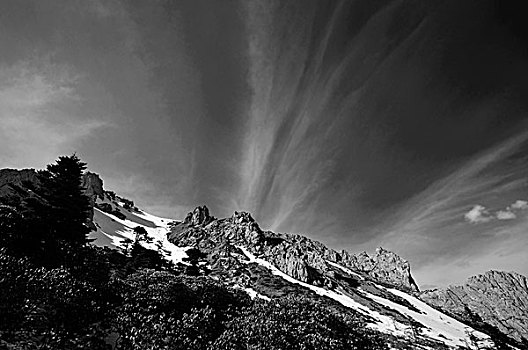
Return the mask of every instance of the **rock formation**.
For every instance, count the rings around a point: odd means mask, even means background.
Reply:
[[[319,285],[327,283],[325,276],[332,271],[327,262],[335,262],[340,264],[374,279],[379,282],[387,284],[403,290],[412,291],[419,290],[411,276],[409,263],[392,252],[379,248],[373,258],[366,253],[354,255],[344,251],[340,253],[326,247],[321,243],[299,235],[280,234],[269,231],[263,231],[248,212],[235,212],[230,218],[216,219],[209,215],[209,209],[205,206],[196,208],[188,214],[183,222],[174,225],[169,236],[169,240],[179,246],[194,246],[204,250],[209,253],[221,256],[224,253],[217,251],[233,245],[243,246],[253,253],[265,259],[287,274],[301,281]]]
[[[0,187],[1,187],[7,184],[12,184],[21,186],[25,183],[30,182],[37,183],[38,181],[37,176],[37,172],[33,169],[24,169],[20,170],[14,169],[0,169]]]
[[[352,255],[345,251],[341,253],[345,264],[352,267],[357,270],[364,272],[380,282],[395,285],[407,290],[418,291],[418,287],[411,275],[410,264],[395,253],[379,247],[376,251],[376,255],[370,256],[365,252],[356,255]]]
[[[425,291],[419,296],[422,300],[447,312],[455,315],[463,319],[469,319],[476,315],[485,322],[496,327],[502,332],[519,341],[523,338],[528,341],[528,283],[527,278],[514,272],[487,271],[486,273],[469,278],[463,286],[450,286],[445,289],[438,289]]]
[[[85,194],[89,197],[90,203],[90,211],[89,222],[88,224],[92,230],[96,230],[96,226],[93,222],[94,212],[94,206],[95,208],[97,198],[104,200],[104,195],[103,182],[97,173],[87,172],[82,176],[82,187],[84,188]]]
[[[202,207],[197,207],[191,212],[189,212],[184,221],[185,224],[192,226],[203,226],[207,224],[213,220],[214,218],[210,216],[208,208],[205,206],[200,206]]]
[[[10,169],[0,169],[0,203],[9,204],[13,204],[18,203],[25,198],[31,196],[36,196],[36,194],[32,191],[39,186],[39,182],[37,172],[33,169],[24,169],[20,170]]]
[[[104,199],[104,195],[103,182],[97,173],[87,172],[82,176],[82,186],[85,190],[85,194],[89,197],[93,206],[97,198]]]

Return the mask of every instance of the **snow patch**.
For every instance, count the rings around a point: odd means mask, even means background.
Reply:
[[[237,246],[246,256],[250,260],[245,263],[256,263],[269,269],[273,274],[281,277],[289,282],[300,285],[313,291],[319,295],[328,297],[338,302],[347,307],[357,311],[362,314],[374,318],[377,322],[373,324],[368,324],[369,327],[385,333],[393,334],[401,337],[405,337],[405,332],[409,327],[396,321],[390,317],[381,314],[359,303],[350,297],[341,293],[314,286],[310,284],[300,281],[284,273],[268,262],[255,256],[242,246]]]
[[[147,232],[148,236],[152,238],[152,243],[140,242],[140,244],[146,248],[154,250],[158,250],[159,245],[166,253],[165,257],[170,261],[177,263],[182,262],[182,259],[187,256],[185,252],[189,247],[179,247],[168,241],[167,236],[170,230],[169,225],[174,220],[158,217],[141,211],[132,213],[123,213],[128,217],[125,219],[121,219],[112,214],[107,213],[95,208],[94,211],[94,221],[98,227],[97,231],[91,233],[90,238],[96,238],[95,244],[101,246],[107,246],[111,248],[123,248],[123,239],[127,238],[133,240],[135,239],[134,228],[138,227],[143,227]],[[134,221],[134,216],[137,216],[140,220]],[[152,226],[146,222],[154,224]]]
[[[243,288],[248,295],[249,295],[251,299],[259,298],[264,300],[268,301],[272,300],[270,298],[264,295],[259,293],[253,289],[251,288]]]
[[[380,304],[393,309],[404,315],[409,317],[422,324],[425,328],[420,329],[420,333],[425,336],[442,342],[452,347],[462,346],[471,349],[493,348],[494,344],[488,336],[444,314],[418,299],[399,290],[376,285],[377,288],[385,290],[405,300],[421,312],[412,310],[405,306],[375,295],[363,290],[359,290],[365,296]],[[470,335],[476,339],[474,342],[470,339]]]

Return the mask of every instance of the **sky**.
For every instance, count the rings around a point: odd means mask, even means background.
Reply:
[[[53,1],[3,0],[0,7],[0,168],[42,168],[60,155],[76,153],[104,180],[105,187],[135,201],[138,206],[154,214],[179,219],[196,206],[206,204],[216,217],[230,216],[234,210],[250,211],[262,228],[282,232],[300,233],[338,250],[373,252],[380,245],[410,260],[414,277],[423,288],[463,282],[467,277],[492,269],[515,271],[528,275],[528,195],[526,178],[528,149],[528,60],[522,2],[477,0],[455,1],[303,0],[293,1],[263,0],[189,1],[59,0]]]

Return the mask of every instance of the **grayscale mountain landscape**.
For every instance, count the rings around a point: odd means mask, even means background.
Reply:
[[[127,0],[0,0],[0,337],[0,349],[186,350],[495,349],[528,349],[528,123],[528,27],[520,0],[192,0],[131,1]]]

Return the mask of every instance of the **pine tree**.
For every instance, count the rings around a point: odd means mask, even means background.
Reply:
[[[136,226],[133,231],[135,234],[135,241],[138,242],[152,243],[152,238],[148,236],[148,233],[145,228],[140,226]]]
[[[186,251],[186,257],[182,258],[182,260],[190,264],[186,267],[185,273],[188,275],[192,276],[196,276],[200,274],[200,270],[199,265],[200,260],[208,256],[197,248],[191,248],[187,250]]]
[[[120,241],[123,247],[123,251],[126,256],[128,256],[130,252],[131,247],[134,242],[134,241],[129,238],[126,238],[126,237]]]
[[[86,225],[89,217],[90,204],[82,186],[82,177],[83,173],[86,168],[86,163],[83,162],[74,154],[70,156],[62,156],[53,164],[48,165],[46,170],[39,172],[42,182],[42,187],[43,191],[42,196],[49,203],[49,209],[45,219],[48,223],[50,228],[49,235],[46,240],[45,247],[47,254],[58,254],[58,257],[73,253],[75,255],[75,250],[85,245],[90,240],[86,239],[91,229]]]

